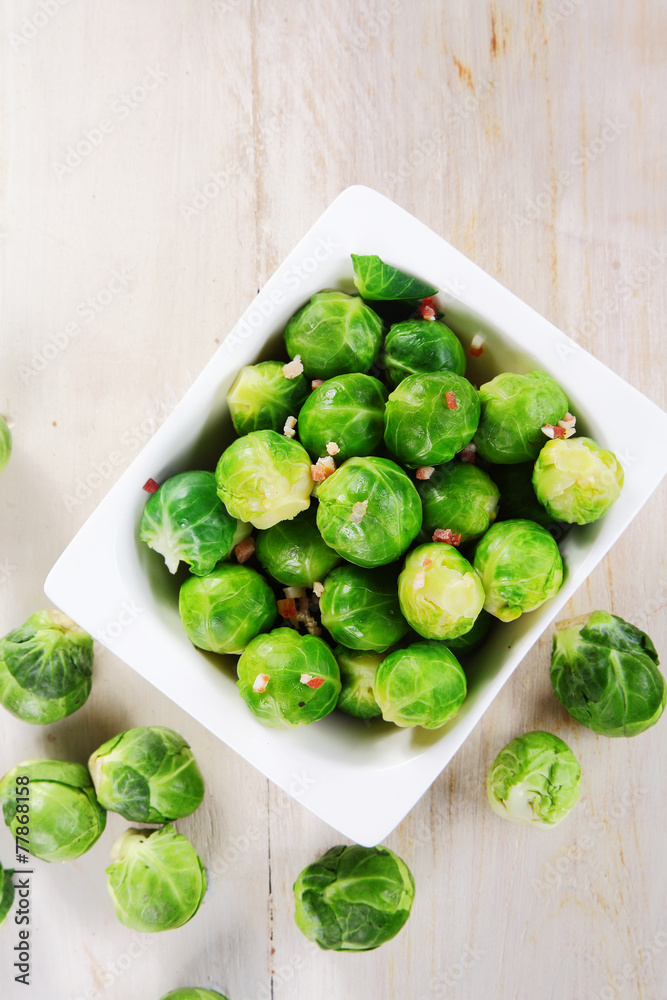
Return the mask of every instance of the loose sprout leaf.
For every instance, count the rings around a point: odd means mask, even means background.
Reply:
[[[355,283],[362,297],[368,300],[418,300],[437,294],[438,288],[413,277],[398,269],[386,264],[376,255],[362,256],[351,253],[355,275]]]

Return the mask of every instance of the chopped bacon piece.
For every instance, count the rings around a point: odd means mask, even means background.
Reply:
[[[541,429],[544,434],[551,439],[558,438],[565,438],[566,428],[557,425],[545,424]]]
[[[482,335],[478,333],[473,338],[468,350],[468,354],[473,357],[479,357],[483,353],[485,346],[485,339]]]
[[[329,456],[334,456],[340,452],[340,448],[336,442],[331,441],[326,444],[326,449]]]
[[[319,581],[315,581],[313,585],[313,591],[316,597],[320,598],[324,590],[323,584]]]
[[[266,689],[270,680],[270,675],[263,673],[259,673],[255,679],[252,689],[254,693],[263,693]]]
[[[416,591],[423,588],[425,585],[425,571],[422,569],[415,574],[412,585],[412,589]]]
[[[471,442],[458,454],[461,461],[471,464],[475,464],[475,456],[477,449],[476,445]]]
[[[288,586],[283,588],[284,593],[286,598],[298,599],[302,598],[306,596],[306,591],[305,587]]]
[[[418,317],[424,320],[435,320],[437,316],[435,300],[433,296],[425,297],[416,309]]]
[[[325,678],[311,675],[307,673],[303,673],[300,678],[300,682],[312,689],[317,689],[325,683]]]
[[[433,561],[429,558],[424,558],[422,562],[422,568],[425,570],[429,568],[432,565]]]
[[[364,519],[368,505],[368,500],[361,502],[355,502],[353,505],[349,520],[358,524]]]
[[[148,493],[152,494],[158,491],[159,485],[156,481],[151,478],[149,478],[143,486],[142,489]]]
[[[416,471],[416,479],[421,480],[426,480],[430,479],[432,475],[435,470],[435,466],[427,466],[423,467],[419,467]]]
[[[576,434],[576,428],[573,426],[567,429],[566,428],[564,435],[563,434],[564,439],[567,439]]]
[[[282,367],[282,372],[285,377],[289,379],[294,379],[303,373],[304,367],[301,361],[301,356],[297,353],[293,359]]]
[[[332,457],[328,456],[325,458],[319,458],[316,464],[311,466],[311,477],[314,482],[322,482],[325,480],[336,471],[335,463]]]
[[[324,380],[320,379],[313,379],[311,382],[311,389],[314,389],[313,390],[317,388],[323,384]]]
[[[558,421],[558,426],[561,426],[567,428],[573,427],[576,423],[576,416],[572,415],[571,413],[567,412],[562,419]]]
[[[289,438],[293,438],[295,435],[295,429],[297,421],[295,417],[290,415],[286,419],[283,430],[283,434]]]
[[[454,391],[447,391],[445,395],[446,403],[449,409],[452,410],[458,409],[458,405]]]
[[[296,617],[297,613],[296,603],[293,597],[277,600],[277,606],[280,616],[286,619]]]
[[[462,540],[462,534],[458,533],[453,533],[450,528],[444,529],[437,528],[433,533],[432,540],[435,542],[447,543],[456,546],[460,544]]]
[[[235,547],[234,550],[237,561],[241,564],[246,562],[253,554],[255,549],[255,539],[251,536],[238,543]]]

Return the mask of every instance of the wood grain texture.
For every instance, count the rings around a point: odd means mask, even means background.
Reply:
[[[2,137],[0,225],[3,272],[0,408],[14,422],[15,454],[0,483],[0,630],[3,634],[44,603],[41,583],[60,552],[183,393],[267,277],[338,192],[351,183],[366,183],[397,200],[656,402],[665,406],[664,328],[666,316],[664,65],[666,10],[659,0],[508,0],[491,4],[428,0],[166,0],[5,0],[2,6]],[[294,924],[291,885],[300,869],[340,837],[267,781],[103,648],[97,652],[94,694],[78,715],[41,731],[0,717],[1,772],[26,757],[57,756],[83,761],[101,741],[123,728],[152,722],[174,727],[192,742],[209,788],[203,808],[178,827],[190,836],[213,873],[213,890],[201,914],[185,928],[159,936],[135,936],[115,921],[103,878],[109,848],[126,823],[111,815],[103,839],[79,863],[38,867],[34,877],[33,999],[156,998],[184,983],[217,986],[235,1000],[385,997],[604,1000],[611,997],[663,1000],[667,994],[667,874],[665,858],[667,723],[632,741],[607,741],[574,724],[550,694],[547,635],[526,658],[457,756],[387,843],[411,865],[419,888],[413,914],[401,935],[375,953],[354,956],[323,953],[303,939]],[[508,739],[531,728],[548,728],[565,738],[582,762],[586,786],[581,803],[565,823],[544,835],[501,822],[485,804],[484,780],[491,760]],[[660,489],[566,609],[574,614],[605,607],[648,628],[663,656],[667,654],[666,492]],[[2,997],[28,995],[11,981],[12,927],[0,932]],[[0,858],[12,856],[11,837],[2,827]]]

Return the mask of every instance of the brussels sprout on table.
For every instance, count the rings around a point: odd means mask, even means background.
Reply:
[[[504,747],[493,762],[487,777],[487,792],[491,807],[497,814],[516,823],[527,826],[548,827],[556,825],[569,813],[578,800],[581,790],[581,769],[576,757],[564,741],[548,732],[536,731],[517,737]]]
[[[361,719],[375,718],[381,715],[381,710],[374,697],[374,682],[377,669],[385,654],[369,650],[361,650],[351,649],[339,644],[333,651],[340,670],[341,688],[336,707],[350,716]]]
[[[65,615],[56,610],[37,612],[29,617],[23,626],[13,630],[0,640],[0,703],[17,718],[33,724],[48,724],[70,715],[81,707],[89,696],[92,683],[93,639]]]
[[[14,869],[5,869],[0,863],[0,927],[3,924],[7,916],[13,905],[15,893],[15,889],[13,879],[14,873]]]
[[[179,613],[188,638],[196,647],[220,654],[237,654],[242,652],[251,640],[261,632],[267,631],[274,624],[277,614],[276,599],[270,586],[262,576],[250,567],[223,562],[205,577],[189,577],[182,585],[179,594]]]
[[[239,691],[251,711],[263,724],[273,727],[292,727],[307,724],[320,719],[331,713],[335,707],[341,687],[339,669],[335,658],[328,645],[320,638],[310,635],[303,636],[291,628],[278,628],[266,635],[261,635],[251,641],[239,659],[237,666]]]
[[[395,463],[383,457],[351,458],[318,487],[318,499],[317,524],[324,541],[350,562],[363,567],[374,567],[395,561],[403,554],[417,535],[422,524],[422,506],[416,489],[408,475]]]
[[[189,987],[183,987],[170,992],[161,998],[161,1000],[228,1000],[224,995],[216,991],[203,988]]]
[[[478,543],[474,558],[474,566],[481,578],[486,595],[484,608],[505,623],[517,619],[522,613],[535,610],[558,592],[563,580],[563,563],[556,543],[548,531],[532,521],[516,519],[495,523]]]
[[[569,523],[585,524],[595,521],[604,515],[620,496],[624,478],[623,469],[615,455],[610,451],[602,449],[590,438],[580,437],[568,439],[554,439],[547,442],[540,452],[534,466],[533,483],[537,499],[554,519]]]
[[[374,696],[381,709],[383,718],[401,727],[411,727],[418,726],[429,729],[439,728],[456,715],[466,697],[467,685],[465,673],[453,653],[442,643],[429,641],[416,643],[387,655],[379,665],[374,682]]]
[[[290,377],[284,373],[285,363],[271,360],[243,367],[237,376],[227,396],[227,401],[235,432],[240,435],[259,430],[273,430],[281,434],[288,416],[296,416],[311,390],[307,380],[302,374]]]
[[[364,374],[354,373],[328,379],[314,390],[304,404],[299,414],[298,423],[300,440],[312,458],[323,457],[331,452],[338,464],[353,456],[365,456],[371,454],[382,440],[384,429],[384,411],[387,398],[387,389],[375,378]]]
[[[553,639],[550,676],[556,696],[573,718],[591,730],[608,737],[633,737],[654,726],[664,711],[667,698],[667,686],[663,675],[658,668],[659,660],[654,645],[647,634],[621,618],[604,611],[597,611],[578,619],[559,623]]]
[[[392,938],[400,931],[409,917],[415,894],[414,878],[404,861],[386,847],[363,847],[354,845],[333,847],[317,861],[309,865],[301,872],[294,885],[296,923],[303,934],[325,950],[348,951],[366,951],[376,948]]]
[[[535,460],[546,439],[541,427],[548,424],[555,425],[568,413],[568,401],[566,395],[555,380],[543,371],[537,370],[527,374],[503,373],[481,386],[479,392],[482,408],[478,427],[473,440],[481,457],[490,462],[500,464],[512,464]]]
[[[383,329],[382,321],[374,311],[366,305],[361,297],[338,291],[323,291],[316,294],[290,320],[284,332],[285,345],[290,358],[300,357],[307,377],[326,379],[346,373],[368,371],[379,350]]]
[[[384,262],[376,255],[361,255],[351,254],[355,276],[355,283],[362,297],[370,301],[417,300],[437,295],[438,289]]]
[[[10,459],[12,447],[12,437],[8,426],[4,418],[0,415],[0,473],[5,469]]]
[[[460,534],[462,542],[476,539],[486,532],[495,519],[500,495],[497,487],[487,473],[473,464],[455,461],[436,468],[428,479],[417,479],[416,484],[422,501],[424,517],[422,527],[429,537],[437,529],[450,529],[453,534]]]
[[[285,586],[310,587],[317,581],[321,581],[341,560],[340,556],[324,542],[317,527],[315,512],[311,509],[298,515],[292,520],[280,522],[266,530],[259,532],[256,539],[255,554],[261,566],[274,579]]]
[[[166,480],[149,498],[142,514],[139,536],[148,546],[163,556],[168,569],[174,575],[181,561],[185,562],[193,574],[204,577],[218,562],[228,557],[233,547],[237,525],[236,518],[230,515],[218,496],[214,473],[205,471],[191,471],[178,474]]]
[[[443,543],[431,543],[418,546],[408,555],[398,581],[398,596],[402,613],[414,630],[426,638],[445,640],[464,634],[471,629],[484,604],[485,598],[484,589],[477,573],[465,557],[452,545]]]
[[[49,862],[74,860],[88,851],[102,834],[106,823],[106,813],[97,800],[91,778],[86,768],[80,764],[56,760],[28,760],[9,771],[0,782],[0,802],[5,822],[14,836],[25,834],[28,844],[25,849],[34,856]],[[26,801],[28,805],[29,822],[26,830],[24,821]],[[29,795],[23,798],[16,790],[29,787]]]
[[[100,805],[132,822],[163,823],[189,815],[200,806],[204,792],[203,778],[188,743],[176,732],[165,727],[149,726],[126,730],[101,745],[90,757],[88,765]]]
[[[352,649],[383,651],[400,640],[408,632],[409,627],[401,612],[398,596],[396,571],[389,572],[385,569],[367,569],[347,564],[334,569],[326,578],[320,600],[320,610],[322,623],[336,641]]]
[[[216,476],[218,495],[231,515],[262,529],[267,528],[283,520],[290,519],[309,507],[313,484],[310,459],[304,448],[296,442],[270,429],[250,433],[234,441],[223,453],[217,465]]]
[[[135,931],[151,933],[177,928],[188,922],[199,909],[206,890],[206,877],[201,861],[189,840],[168,824],[154,831],[131,828],[116,841],[111,852],[112,864],[106,868],[108,889],[118,918],[124,925]]]
[[[385,445],[398,459],[409,467],[440,465],[449,461],[470,442],[477,428],[480,415],[480,404],[477,392],[466,379],[450,371],[428,373],[406,377],[389,396],[385,411]]]
[[[466,367],[466,358],[462,345],[454,333],[443,322],[436,320],[410,319],[392,325],[385,339],[382,358],[389,382],[396,388],[406,377],[417,374],[425,374],[446,370],[451,371],[460,376],[464,375]]]

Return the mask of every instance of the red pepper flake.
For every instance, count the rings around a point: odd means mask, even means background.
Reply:
[[[454,391],[448,391],[445,395],[447,407],[451,410],[458,409],[458,405]]]
[[[457,547],[462,541],[462,534],[458,533],[453,533],[450,528],[444,529],[437,528],[433,533],[432,541],[437,542],[450,544]]]
[[[277,600],[277,606],[280,616],[287,619],[288,618],[296,617],[297,613],[296,603],[293,597]]]
[[[433,296],[431,296],[423,299],[419,306],[417,308],[417,313],[420,318],[426,320],[435,320],[437,316],[435,300]]]
[[[253,554],[255,550],[255,542],[254,538],[250,536],[236,545],[234,549],[237,561],[241,564],[246,562]]]
[[[153,479],[149,478],[143,486],[142,489],[148,493],[153,494],[157,492],[159,488],[159,484]]]
[[[312,689],[318,689],[325,683],[325,679],[323,677],[315,676],[305,673],[303,673],[300,678],[300,682]]]

